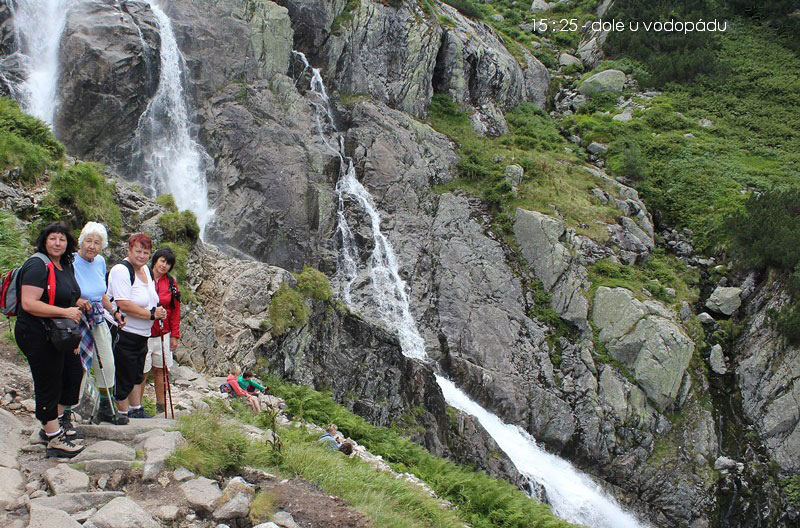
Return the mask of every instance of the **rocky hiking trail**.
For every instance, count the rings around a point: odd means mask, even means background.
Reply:
[[[238,474],[211,479],[196,475],[184,467],[170,468],[167,461],[176,450],[186,444],[177,420],[160,417],[133,420],[127,425],[75,423],[83,437],[84,451],[72,459],[45,458],[44,445],[38,437],[39,424],[33,415],[32,384],[27,366],[7,339],[0,343],[0,386],[4,391],[0,410],[0,525],[7,528],[154,528],[165,526],[188,528],[307,528],[319,526],[363,528],[373,525],[365,515],[353,509],[343,500],[320,491],[315,484],[299,478],[288,479],[251,467],[242,468]],[[217,388],[224,378],[206,378],[187,367],[177,365],[171,370],[176,416],[209,409],[210,398],[224,398]],[[254,497],[261,491],[269,492],[273,514],[267,522],[254,522],[248,517]],[[270,442],[273,432],[231,420],[231,424],[252,439]],[[375,470],[393,472],[386,463],[356,444],[354,454],[372,464]],[[276,411],[285,408],[283,400],[267,395],[264,402]],[[278,412],[276,422],[284,426],[292,423],[284,414]],[[311,431],[323,433],[317,425],[294,423]],[[414,476],[404,474],[395,476],[414,481]]]

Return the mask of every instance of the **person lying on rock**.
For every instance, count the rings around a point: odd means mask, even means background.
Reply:
[[[67,347],[60,350],[49,334],[53,318],[63,318],[79,324],[83,309],[88,308],[86,301],[80,302],[81,290],[74,275],[73,256],[77,244],[68,226],[63,223],[51,223],[42,230],[35,245],[37,254],[31,257],[23,264],[18,273],[19,303],[14,333],[17,344],[26,358],[32,374],[36,407],[35,415],[44,428],[38,433],[41,439],[47,442],[46,457],[73,457],[83,450],[84,446],[72,443],[79,435],[72,425],[69,407],[78,403],[83,371],[83,367],[77,352],[78,343],[66,343]]]
[[[166,319],[167,315],[166,309],[159,305],[159,299],[147,265],[152,247],[151,239],[146,234],[138,233],[130,237],[128,256],[123,262],[114,266],[109,273],[107,295],[126,315],[126,326],[118,330],[118,341],[114,349],[116,384],[115,394],[120,412],[127,413],[130,418],[151,418],[141,406],[141,394],[133,389],[144,380],[144,366],[147,353],[147,342],[150,337],[153,321]]]
[[[100,394],[100,404],[99,415],[101,420],[120,425],[128,424],[128,415],[114,412],[112,403],[115,375],[115,366],[112,348],[112,340],[109,327],[104,317],[106,311],[113,316],[116,324],[121,327],[125,325],[122,313],[113,306],[106,294],[106,262],[100,252],[108,246],[107,230],[103,225],[96,222],[88,222],[81,231],[78,241],[78,251],[74,255],[73,265],[76,279],[81,291],[81,299],[85,299],[90,304],[90,310],[87,316],[88,326],[86,330],[90,332],[94,359],[90,365]]]
[[[244,371],[238,379],[238,383],[241,388],[249,393],[253,393],[257,390],[265,394],[267,393],[267,389],[263,386],[253,379],[253,373],[250,371]]]
[[[164,413],[166,399],[165,390],[164,365],[166,361],[167,373],[174,365],[173,359],[180,337],[181,302],[176,280],[170,274],[176,262],[176,256],[170,248],[160,248],[153,254],[150,264],[153,278],[160,305],[166,309],[167,315],[163,321],[154,320],[147,346],[147,354],[144,367],[144,381],[136,387],[140,400],[143,395],[149,373],[152,368],[154,380],[156,397],[156,414]]]
[[[261,407],[259,399],[257,395],[249,393],[242,388],[239,383],[238,380],[242,370],[236,365],[232,365],[229,372],[229,375],[226,379],[226,384],[231,387],[233,396],[244,398],[255,414],[260,413]]]

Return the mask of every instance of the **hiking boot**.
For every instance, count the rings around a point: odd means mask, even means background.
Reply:
[[[81,445],[77,445],[67,438],[63,433],[50,440],[49,439],[46,450],[46,457],[72,458],[81,452],[86,447]]]
[[[106,398],[101,398],[100,401],[98,413],[99,422],[106,422],[117,425],[125,425],[129,423],[129,419],[127,414],[113,411],[110,400]]]
[[[156,402],[156,415],[164,414],[165,412],[165,404]]]
[[[146,412],[143,407],[133,410],[129,410],[127,416],[130,418],[152,418],[153,416]]]
[[[59,419],[59,424],[64,432],[64,434],[68,440],[74,440],[78,439],[83,438],[82,434],[77,431],[73,426],[71,419],[72,414],[70,409],[65,409],[64,413]]]

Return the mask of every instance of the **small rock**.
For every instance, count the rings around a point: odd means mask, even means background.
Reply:
[[[733,460],[729,458],[724,456],[720,456],[715,460],[714,467],[717,470],[730,470],[736,467],[737,463]]]
[[[186,520],[190,522],[194,521],[197,517],[197,515],[195,514],[187,514],[185,518],[186,518]]]
[[[586,149],[589,153],[597,155],[603,155],[607,153],[608,149],[607,145],[595,142],[592,142]]]
[[[502,22],[505,20],[502,14],[494,14],[490,17],[492,21],[498,22]]]
[[[180,489],[182,490],[187,501],[192,508],[209,512],[214,511],[214,503],[223,495],[215,481],[202,477],[196,479],[190,480],[180,485]]]
[[[22,406],[21,404],[16,402],[11,402],[13,403],[8,404],[7,408],[12,411],[19,410],[23,407]]]
[[[679,311],[681,320],[685,322],[689,320],[692,314],[692,310],[689,304],[685,301],[681,301],[680,307]]]
[[[709,128],[709,127],[713,126],[713,122],[710,120],[705,118],[701,118],[699,121],[699,125],[704,128]]]
[[[725,287],[721,286],[716,288],[704,305],[713,311],[727,315],[733,314],[741,305],[741,289],[736,287]]]
[[[111,492],[102,491],[104,492],[71,493],[39,498],[32,500],[31,504],[62,510],[70,513],[74,513],[93,508],[98,508],[113,499],[124,495],[120,492],[110,491]]]
[[[572,55],[566,53],[562,53],[559,57],[559,66],[568,66],[574,64],[582,64],[580,59]]]
[[[698,318],[702,324],[713,324],[715,321],[713,317],[709,314],[707,312],[703,312],[699,314],[698,313]]]
[[[164,521],[173,521],[177,519],[179,514],[179,508],[174,505],[164,505],[155,510],[155,516]]]
[[[628,122],[632,120],[633,114],[633,108],[629,107],[623,110],[623,112],[612,117],[612,120],[617,121],[624,122]]]
[[[121,460],[91,460],[82,462],[84,472],[90,475],[105,474],[109,474],[117,470],[127,471],[131,469],[134,463],[133,461]]]
[[[687,133],[683,134],[683,138],[692,139],[696,137],[691,133]]]
[[[19,497],[24,494],[24,488],[25,480],[21,472],[15,469],[7,468],[0,468],[0,511],[16,503]]]
[[[36,408],[35,400],[33,399],[26,399],[21,402],[22,407],[28,412],[32,413],[35,412]]]
[[[283,511],[279,511],[273,515],[272,522],[273,522],[282,528],[301,528],[294,520],[291,514],[287,512]]]
[[[39,505],[32,504],[30,511],[30,520],[28,526],[30,528],[79,528],[82,526],[66,512],[60,510]]]
[[[73,459],[74,462],[81,462],[93,460],[116,460],[133,461],[136,457],[134,449],[118,442],[106,440],[102,440],[88,447],[75,457]]]
[[[675,297],[676,295],[676,290],[668,287],[669,288],[665,288],[665,290],[666,294],[672,297]]]
[[[84,523],[93,515],[98,511],[96,508],[93,508],[88,510],[76,513],[71,515],[73,519],[80,523]]]
[[[103,507],[84,524],[84,528],[160,528],[159,523],[153,519],[151,515],[134,501],[126,497],[119,497],[114,499]]]
[[[54,495],[58,495],[66,493],[75,493],[88,491],[89,483],[89,476],[82,472],[71,468],[66,464],[62,463],[45,471],[44,478]]]
[[[33,444],[21,447],[21,452],[32,453],[43,452],[47,449],[44,443],[39,444]]]
[[[108,482],[108,477],[104,476],[101,476],[98,480],[97,482],[97,486],[101,489],[105,489],[106,486]]]
[[[712,371],[720,375],[723,375],[727,373],[727,368],[722,348],[719,344],[715,344],[711,349],[708,362],[710,367]]]
[[[19,464],[15,456],[14,456],[9,453],[4,452],[0,451],[0,467],[3,467],[11,469],[19,469]]]
[[[182,482],[190,479],[195,478],[195,474],[186,468],[181,467],[176,469],[173,473],[173,478],[177,481]]]
[[[29,493],[29,495],[31,499],[35,499],[48,496],[47,492],[43,490],[36,490],[34,491]]]
[[[266,523],[262,523],[254,526],[253,528],[280,528],[278,525],[272,522],[268,522]]]

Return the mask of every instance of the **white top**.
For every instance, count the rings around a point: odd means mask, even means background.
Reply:
[[[107,296],[115,301],[123,300],[131,301],[138,306],[149,310],[158,305],[159,300],[156,292],[154,282],[150,279],[150,274],[146,265],[142,268],[148,281],[143,283],[137,274],[134,274],[134,282],[131,286],[129,270],[124,264],[117,264],[109,272]],[[127,314],[124,331],[147,337],[151,335],[152,322],[149,318],[140,319]]]

